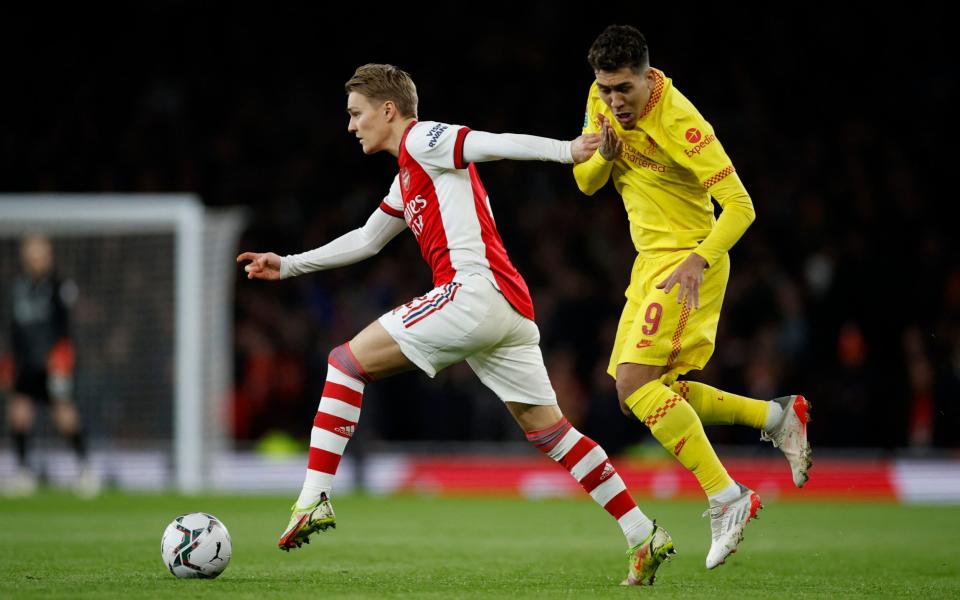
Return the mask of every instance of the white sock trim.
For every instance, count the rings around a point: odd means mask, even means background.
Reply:
[[[630,509],[630,510],[617,520],[626,538],[628,546],[632,548],[645,540],[653,530],[653,522],[637,507]]]
[[[734,482],[713,496],[709,496],[709,499],[712,504],[725,504],[734,501],[740,497],[740,486]]]
[[[302,490],[296,502],[296,507],[306,507],[316,502],[320,497],[321,493],[327,493],[328,497],[330,496],[334,475],[310,469],[307,470]]]
[[[782,407],[777,401],[769,401],[765,425],[763,429],[767,432],[770,432],[776,428],[780,423],[783,417],[784,412]]]

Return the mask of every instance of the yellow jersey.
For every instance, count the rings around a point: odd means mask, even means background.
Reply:
[[[754,218],[753,204],[712,127],[661,71],[652,68],[655,83],[649,99],[632,130],[624,130],[600,96],[596,82],[591,86],[588,98],[583,133],[599,133],[601,129],[598,115],[605,115],[623,144],[619,156],[610,162],[604,159],[598,150],[591,159],[574,167],[574,174],[581,191],[591,196],[612,177],[616,190],[622,197],[629,221],[632,240],[639,254],[649,256],[681,250],[695,251],[711,265],[717,262],[743,234]],[[715,217],[711,195],[723,209],[719,222]]]

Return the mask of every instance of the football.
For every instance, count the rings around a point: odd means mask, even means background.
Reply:
[[[166,527],[161,540],[161,554],[165,565],[174,576],[181,578],[214,578],[221,574],[229,564],[232,552],[231,539],[227,529],[219,519],[207,513],[190,513],[178,517]]]

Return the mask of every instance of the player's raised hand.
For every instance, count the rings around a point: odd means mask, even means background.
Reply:
[[[603,115],[598,115],[601,127],[599,151],[602,157],[608,161],[612,161],[618,157],[621,151],[622,143],[607,118]]]
[[[241,263],[245,261],[251,261],[245,267],[248,279],[276,280],[280,279],[280,272],[281,260],[279,255],[270,252],[266,253],[244,252],[237,257],[237,262]]]
[[[571,141],[571,152],[575,164],[583,163],[589,159],[596,151],[600,144],[600,134],[584,134]]]
[[[695,253],[691,253],[666,279],[656,285],[656,289],[663,289],[666,294],[670,294],[675,284],[680,286],[677,296],[677,303],[685,303],[688,308],[699,308],[699,289],[704,277],[703,272],[707,265],[707,261]]]

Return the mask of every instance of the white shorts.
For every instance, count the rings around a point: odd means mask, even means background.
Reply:
[[[540,405],[556,405],[556,396],[550,383],[539,347],[540,335],[536,324],[516,311],[493,284],[482,275],[461,275],[453,282],[437,288],[381,316],[379,320],[407,358],[431,377],[446,367],[465,360],[484,384],[503,401]]]

